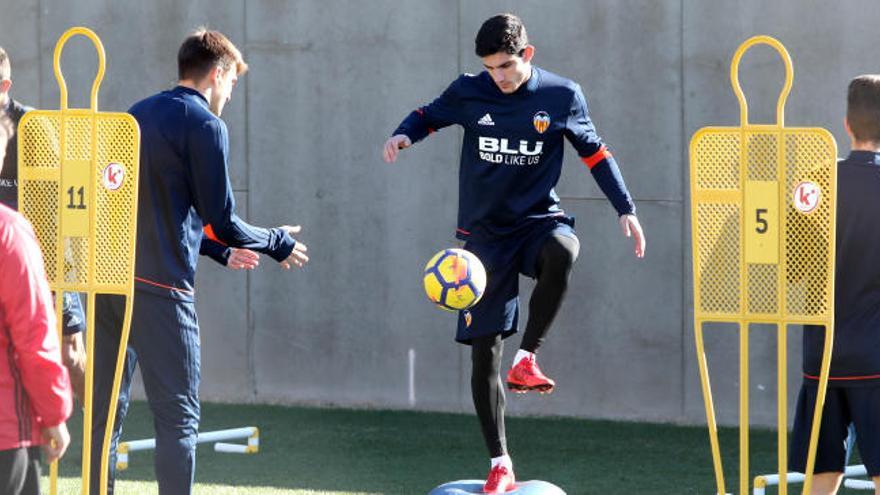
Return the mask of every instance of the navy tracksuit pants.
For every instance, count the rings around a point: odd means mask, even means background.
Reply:
[[[184,495],[191,493],[195,468],[195,449],[200,416],[198,391],[200,380],[200,352],[199,331],[194,303],[171,299],[136,290],[127,357],[124,365],[114,432],[111,442],[108,494],[112,494],[115,475],[116,452],[129,402],[132,375],[139,364],[150,409],[153,415],[156,442],[155,457],[155,473],[160,494]],[[108,407],[125,308],[124,296],[106,295],[97,297],[95,333],[95,379],[93,409],[91,493],[98,494],[101,446],[103,442]]]

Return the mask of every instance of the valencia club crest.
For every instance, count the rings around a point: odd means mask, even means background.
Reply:
[[[549,114],[545,111],[539,111],[534,115],[533,120],[533,124],[538,133],[543,134],[548,128],[550,124],[550,118]]]

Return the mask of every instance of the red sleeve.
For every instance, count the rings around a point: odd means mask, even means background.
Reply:
[[[16,214],[0,218],[0,254],[3,268],[0,272],[0,306],[4,320],[0,323],[7,332],[16,357],[24,388],[41,425],[45,427],[55,426],[68,419],[72,410],[72,396],[68,373],[61,361],[55,315],[41,253],[30,225],[22,218]]]

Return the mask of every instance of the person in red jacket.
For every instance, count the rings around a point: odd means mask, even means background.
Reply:
[[[48,463],[62,457],[71,441],[65,422],[72,412],[72,392],[68,372],[61,362],[55,315],[41,253],[31,226],[23,216],[4,205],[0,205],[0,319],[0,494],[9,495],[39,494],[40,464],[40,445]],[[6,143],[14,130],[7,118],[0,121],[0,165],[4,158]]]

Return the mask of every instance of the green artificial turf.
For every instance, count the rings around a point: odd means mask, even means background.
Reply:
[[[210,444],[201,444],[198,450],[195,493],[210,495],[235,494],[425,494],[439,484],[453,480],[485,478],[488,468],[488,460],[474,415],[390,411],[219,404],[203,404],[201,431],[258,425],[261,432],[260,453],[253,455],[215,453]],[[508,418],[508,438],[518,480],[542,479],[558,485],[570,494],[715,494],[715,486],[706,428],[557,418]],[[129,468],[118,475],[117,494],[157,493],[153,472],[153,451],[131,452]],[[758,430],[752,432],[752,475],[774,471],[776,459],[775,432]],[[135,402],[125,425],[124,441],[152,437],[152,420],[145,403]],[[79,439],[62,462],[60,494],[79,494]],[[721,429],[729,493],[736,490],[736,429]],[[78,439],[82,421],[78,415],[69,422],[73,436]],[[792,487],[792,493],[800,493],[799,487]]]

